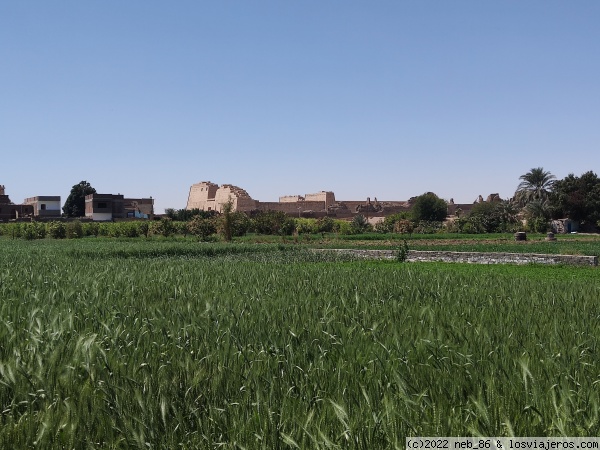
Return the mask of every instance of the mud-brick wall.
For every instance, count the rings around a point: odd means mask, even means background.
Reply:
[[[297,215],[301,212],[310,210],[311,211],[323,211],[325,208],[325,203],[320,201],[301,201],[299,202],[257,202],[257,209],[262,210],[270,210],[281,211],[291,215]]]

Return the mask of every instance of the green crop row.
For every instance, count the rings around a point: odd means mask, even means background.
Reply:
[[[108,240],[30,241],[0,239],[0,448],[370,448],[403,448],[405,436],[597,436],[599,432],[600,372],[597,361],[600,347],[600,282],[595,268],[474,266],[336,260],[328,254],[315,255],[295,247]]]

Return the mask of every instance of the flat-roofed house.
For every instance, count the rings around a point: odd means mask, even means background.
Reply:
[[[41,218],[46,217],[61,217],[61,196],[37,196],[35,197],[31,197],[24,200],[23,204],[27,205],[31,205],[33,208],[33,216]]]

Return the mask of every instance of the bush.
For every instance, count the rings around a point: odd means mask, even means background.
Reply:
[[[268,210],[255,213],[252,219],[252,228],[256,233],[268,235],[291,235],[295,229],[295,220],[287,216],[284,212]]]
[[[478,233],[486,233],[507,232],[513,230],[518,223],[516,211],[513,204],[509,202],[504,201],[502,202],[482,202],[475,205],[469,214],[466,219],[471,225],[472,230]]]
[[[372,231],[372,227],[364,216],[358,213],[353,219],[350,225],[351,226],[352,234],[359,234],[364,233],[368,231]]]
[[[303,218],[294,219],[295,223],[296,231],[297,229],[298,234],[310,234],[318,232],[317,222],[315,219]]]
[[[337,233],[341,235],[349,235],[353,234],[353,231],[350,222],[341,220],[336,220],[334,230]]]
[[[85,236],[92,236],[96,237],[99,235],[100,229],[100,225],[96,222],[85,222],[87,223],[82,223],[82,228],[84,237]]]
[[[66,227],[66,237],[69,239],[75,239],[83,237],[83,230],[82,225],[80,221],[75,221],[71,222],[67,222]]]
[[[121,222],[123,223],[114,224],[120,226],[121,230],[123,236],[133,238],[139,237],[140,235],[139,222]]]
[[[167,217],[163,217],[158,221],[152,222],[151,231],[152,233],[162,235],[163,237],[167,237],[171,236],[175,233],[176,229],[175,225],[173,223],[172,219]]]
[[[443,222],[433,221],[421,221],[416,224],[413,231],[417,234],[434,234],[443,231]]]
[[[65,224],[61,222],[54,221],[47,224],[47,232],[49,236],[55,239],[63,239],[67,237],[66,228]]]
[[[549,221],[541,217],[536,218],[532,218],[527,221],[527,231],[534,233],[544,233],[549,231]]]
[[[399,233],[397,223],[403,220],[403,224],[411,218],[411,214],[408,212],[401,212],[385,217],[383,221],[376,224],[375,229],[377,232],[384,233]],[[411,231],[400,231],[403,232],[411,232],[412,228]],[[405,226],[400,228],[406,228]]]
[[[29,223],[24,223],[20,225],[21,231],[21,237],[27,240],[43,239],[46,235],[45,225],[41,223],[35,222]]]
[[[149,234],[150,230],[150,226],[148,221],[142,221],[141,223],[140,221],[138,226],[140,235],[142,235],[147,238]]]
[[[316,231],[320,233],[327,233],[332,232],[334,231],[335,223],[334,219],[326,216],[321,218],[317,219],[315,226],[316,226]]]
[[[251,226],[251,221],[247,214],[243,212],[232,212],[230,218],[230,223],[232,237],[233,236],[237,237],[246,235]]]
[[[187,224],[188,231],[202,241],[208,241],[210,236],[211,236],[217,232],[214,219],[210,219],[202,218],[200,215],[196,216],[189,222]]]

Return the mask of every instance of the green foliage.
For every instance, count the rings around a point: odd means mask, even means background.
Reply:
[[[63,239],[67,237],[67,231],[66,226],[63,222],[53,221],[47,224],[47,233],[51,238],[56,239]]]
[[[227,203],[224,204],[222,210],[222,215],[219,228],[222,235],[225,241],[228,242],[232,240],[233,236],[232,216],[233,212],[233,202],[230,197]]]
[[[64,214],[68,217],[83,217],[85,214],[85,196],[96,193],[96,190],[86,181],[82,181],[72,187],[70,193],[65,202],[63,209]]]
[[[407,241],[404,239],[398,251],[397,257],[397,261],[402,263],[406,261],[409,255],[409,249]]]
[[[43,223],[35,222],[31,222],[27,223],[19,223],[19,237],[28,240],[32,240],[41,239],[45,238],[46,234],[46,228]]]
[[[335,225],[335,220],[330,217],[327,216],[317,219],[316,226],[316,231],[319,233],[329,233],[334,231]]]
[[[581,222],[594,224],[600,220],[600,179],[593,171],[589,171],[578,177],[570,174],[565,178],[555,183],[550,198],[550,205],[553,218],[563,218],[567,217],[573,220]]]
[[[83,235],[86,236],[92,236],[96,237],[99,235],[100,231],[100,227],[99,223],[95,222],[84,222],[83,224],[82,222]]]
[[[362,214],[358,214],[351,220],[350,227],[353,234],[359,234],[367,232],[372,231],[372,227],[367,220]]]
[[[385,217],[383,221],[376,224],[375,231],[382,233],[411,233],[413,228],[410,222],[411,215],[410,212],[402,212],[394,214]]]
[[[419,196],[414,200],[411,211],[412,219],[414,223],[423,222],[441,222],[445,220],[447,216],[447,209],[448,209],[446,201],[440,198],[434,193],[429,192]]]
[[[438,221],[421,221],[416,223],[412,231],[416,234],[430,234],[439,233],[444,231],[443,223]]]
[[[138,222],[138,227],[140,236],[148,237],[150,232],[150,225],[148,221],[144,220],[145,221]]]
[[[203,218],[199,216],[195,216],[191,221],[186,224],[190,233],[195,236],[202,241],[208,241],[211,236],[217,232],[217,228],[215,224],[215,220],[211,219]]]
[[[550,225],[548,220],[542,217],[536,217],[534,218],[527,219],[527,231],[535,233],[545,233],[550,230]]]
[[[522,207],[533,201],[545,201],[548,197],[553,187],[556,177],[549,172],[544,170],[542,167],[532,169],[527,173],[520,177],[521,183],[519,184],[515,193],[515,199]]]
[[[195,217],[198,217],[208,219],[216,217],[217,214],[216,211],[206,211],[198,209],[193,209],[189,210],[185,209],[180,209],[166,208],[165,211],[165,215],[175,222],[186,222],[191,220]]]
[[[84,236],[83,228],[81,222],[79,221],[72,221],[66,223],[66,238],[69,239],[75,239],[80,238]]]
[[[291,235],[295,229],[295,224],[294,219],[288,216],[283,211],[277,211],[269,210],[267,211],[263,211],[255,212],[252,216],[252,227],[253,231],[260,234],[273,235]]]
[[[516,231],[519,224],[516,207],[513,203],[504,201],[498,202],[483,202],[475,204],[468,216],[458,219],[458,224],[463,232],[482,233],[492,233]]]
[[[335,220],[334,232],[339,234],[342,235],[349,235],[353,234],[353,230],[350,222],[342,220]]]
[[[153,221],[151,227],[151,231],[153,234],[160,235],[164,237],[168,237],[172,236],[175,232],[176,228],[171,218],[166,217],[162,217],[159,221]]]
[[[310,234],[318,232],[318,227],[316,219],[308,218],[295,218],[294,220],[295,224],[295,228],[298,234]]]

